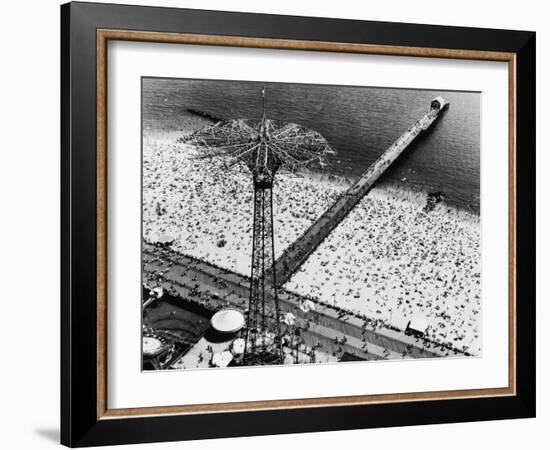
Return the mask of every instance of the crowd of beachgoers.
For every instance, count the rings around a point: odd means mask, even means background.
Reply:
[[[427,336],[430,340],[446,344],[474,355],[481,354],[481,328],[480,229],[479,216],[441,203],[426,212],[426,195],[382,186],[371,191],[317,249],[284,288],[366,316],[402,330],[415,317],[428,322]],[[173,250],[241,274],[249,275],[252,240],[253,185],[250,174],[245,170],[228,172],[220,162],[195,158],[198,150],[177,141],[182,131],[146,131],[143,138],[143,236],[146,241],[168,243]],[[273,190],[274,206],[275,257],[302,235],[313,222],[349,187],[351,182],[339,177],[309,174],[300,179],[280,173]]]
[[[480,229],[479,216],[440,203],[431,211],[425,212],[426,196],[393,188],[372,190],[318,248],[285,286],[289,290],[304,295],[311,295],[326,303],[333,304],[367,316],[399,329],[405,329],[409,321],[415,318],[428,325],[427,336],[433,341],[446,344],[474,355],[481,355],[481,278]]]
[[[170,243],[173,250],[195,257],[220,267],[248,276],[250,272],[252,237],[252,217],[254,192],[252,178],[247,169],[226,171],[221,161],[197,159],[197,151],[191,146],[175,142],[182,133],[172,132],[146,133],[143,142],[143,236],[146,241],[152,243],[159,242]],[[275,257],[302,235],[318,216],[322,214],[349,185],[347,180],[326,175],[310,175],[299,178],[279,173],[273,189]]]

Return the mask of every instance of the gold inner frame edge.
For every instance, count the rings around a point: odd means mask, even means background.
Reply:
[[[228,412],[358,405],[365,404],[489,397],[512,396],[516,394],[516,242],[515,224],[516,220],[516,172],[515,168],[516,148],[515,136],[516,122],[516,53],[452,49],[397,46],[317,41],[311,41],[177,33],[168,33],[110,29],[98,29],[96,33],[97,41],[96,53],[97,111],[97,224],[97,319],[97,419],[113,419],[126,417]],[[107,403],[107,366],[106,362],[107,340],[107,218],[107,44],[109,40],[240,47],[369,54],[399,56],[481,60],[508,62],[509,77],[508,96],[509,103],[508,196],[509,293],[508,297],[509,317],[508,325],[509,333],[509,352],[508,387],[496,388],[383,394],[239,402],[109,409]]]

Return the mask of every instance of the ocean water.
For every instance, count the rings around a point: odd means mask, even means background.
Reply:
[[[143,129],[189,129],[189,110],[201,111],[214,117],[228,119],[236,118],[259,119],[262,114],[261,87],[266,89],[266,113],[269,118],[295,123],[314,129],[323,135],[337,153],[332,159],[329,171],[352,178],[360,176],[380,154],[429,108],[430,101],[439,94],[450,102],[450,106],[431,127],[412,144],[379,182],[399,185],[407,189],[442,192],[446,202],[479,213],[480,201],[479,189],[480,179],[480,93],[470,92],[297,84],[229,81],[143,78]]]

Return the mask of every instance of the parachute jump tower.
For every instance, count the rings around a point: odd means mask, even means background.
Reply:
[[[201,150],[199,158],[215,158],[223,161],[224,167],[228,170],[235,166],[245,166],[252,175],[254,192],[252,240],[251,269],[248,314],[245,333],[245,348],[242,361],[242,365],[282,364],[284,358],[276,280],[273,207],[273,189],[277,171],[283,171],[298,174],[315,165],[325,167],[328,154],[334,154],[328,143],[319,133],[293,123],[284,123],[266,118],[265,86],[262,90],[262,117],[259,122],[244,119],[226,120],[194,132],[184,138],[183,141],[194,145]]]

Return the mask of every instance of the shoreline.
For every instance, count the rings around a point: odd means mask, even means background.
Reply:
[[[432,330],[431,339],[459,347],[463,341],[471,354],[480,355],[480,287],[474,274],[479,274],[479,260],[480,218],[478,214],[440,201],[430,213],[423,212],[427,194],[384,183],[373,188],[323,242],[285,286],[289,290],[332,304],[335,299],[340,307],[363,314],[399,328],[414,315],[426,317]],[[143,132],[143,169],[143,239],[151,243],[162,239],[172,241],[170,248],[178,253],[186,254],[228,270],[248,276],[250,272],[250,261],[253,190],[248,172],[234,173],[230,176],[215,161],[193,160],[194,148],[175,142],[183,131]],[[276,258],[312,224],[352,182],[349,178],[311,172],[304,178],[292,178],[280,173],[274,188],[275,252]],[[439,305],[435,298],[444,294],[441,282],[453,283],[453,273],[460,284],[460,288]],[[429,246],[434,254],[427,259],[406,241],[414,241],[418,247]],[[404,297],[407,287],[397,291],[390,287],[411,282],[408,303]],[[425,302],[417,291],[432,289],[435,297]],[[332,289],[341,284],[345,277],[346,291]],[[464,333],[459,330],[466,323],[470,324]],[[394,248],[395,241],[407,251]],[[375,241],[362,238],[369,235],[376,237]],[[412,234],[405,233],[405,227],[411,227]],[[445,269],[435,275],[439,265]],[[434,284],[433,276],[443,280]],[[331,246],[339,251],[328,251]]]
[[[202,115],[191,111],[186,111],[191,120],[185,121],[183,126],[177,128],[173,126],[165,128],[161,130],[151,130],[149,126],[143,129],[144,140],[153,138],[172,144],[180,137],[204,126],[212,124],[216,122]],[[421,201],[425,205],[427,195],[431,192],[429,189],[408,183],[405,185],[393,180],[388,180],[382,177],[368,195],[370,195],[374,192],[387,191],[403,196],[411,201]],[[316,171],[310,171],[306,174],[310,177],[322,180],[330,180],[331,177],[349,188],[360,176],[349,176],[338,172],[330,174]],[[443,205],[451,211],[448,212],[464,212],[466,217],[471,216],[480,217],[480,212],[474,208],[461,205],[449,202],[445,199],[445,194],[443,191],[443,198],[439,203]],[[145,144],[143,150],[145,155]]]
[[[207,112],[196,109],[189,108],[178,112],[177,117],[171,120],[167,120],[164,116],[160,117],[152,114],[150,119],[145,122],[144,129],[144,133],[155,133],[155,130],[161,130],[167,133],[178,132],[182,135],[192,132],[205,126],[214,124],[218,119],[223,120],[223,117],[216,117]],[[444,198],[443,202],[450,208],[456,208],[474,214],[480,215],[480,202],[479,198],[462,199],[455,199],[455,201],[449,201],[448,196],[452,197],[454,193],[446,192],[444,188],[440,186],[431,186],[424,183],[419,179],[415,179],[415,169],[410,169],[401,180],[393,179],[389,179],[385,175],[377,183],[377,187],[388,187],[391,189],[395,187],[403,190],[426,195],[430,192],[442,192]],[[341,167],[337,156],[332,163],[333,175],[354,182],[360,175],[357,174],[349,175],[349,169],[352,167],[344,168],[345,164],[352,164],[354,163],[342,161]],[[380,153],[386,149],[380,148]]]

